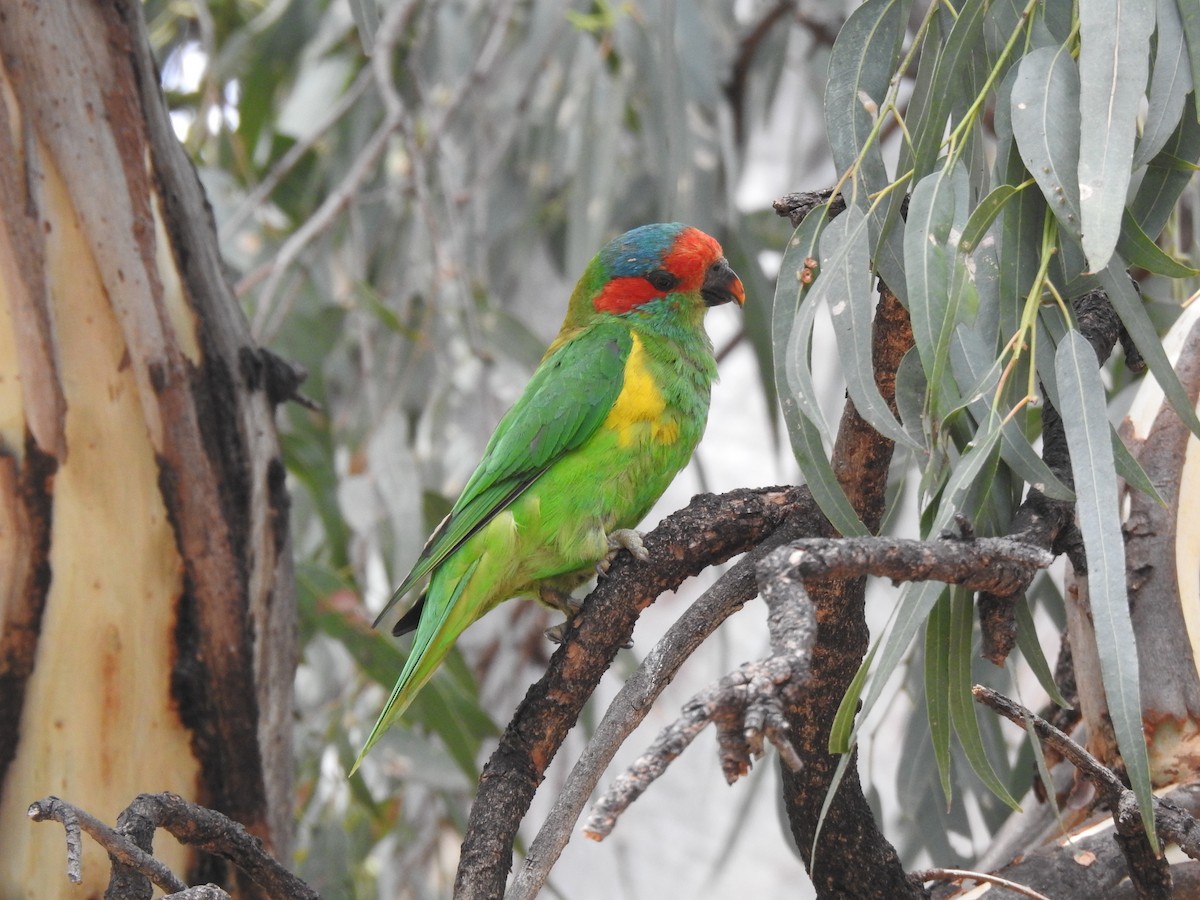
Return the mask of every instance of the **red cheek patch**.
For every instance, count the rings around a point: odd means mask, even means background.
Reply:
[[[639,277],[621,277],[613,279],[606,284],[594,301],[593,305],[596,311],[614,314],[623,314],[644,303],[663,295],[660,291],[656,290],[646,279]]]

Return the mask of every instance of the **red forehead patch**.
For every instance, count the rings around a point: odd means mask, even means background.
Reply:
[[[678,290],[691,292],[701,288],[708,267],[715,261],[723,256],[722,248],[716,240],[707,234],[697,229],[689,227],[681,233],[664,259],[664,267],[682,280]]]

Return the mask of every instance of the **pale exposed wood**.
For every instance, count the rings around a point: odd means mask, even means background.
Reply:
[[[84,896],[63,879],[61,837],[30,827],[24,811],[36,797],[58,793],[110,820],[140,792],[169,790],[227,812],[285,856],[291,838],[291,682],[295,661],[294,611],[284,478],[259,356],[221,273],[211,219],[194,173],[171,132],[144,33],[139,2],[0,5],[0,429],[0,717],[0,779],[0,896]],[[107,860],[91,847],[84,858],[85,887],[97,893],[108,879]],[[155,854],[185,873],[184,851],[162,842]]]

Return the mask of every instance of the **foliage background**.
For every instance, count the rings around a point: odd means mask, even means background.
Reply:
[[[317,414],[292,405],[282,413],[293,496],[305,648],[299,680],[300,873],[325,895],[445,896],[471,791],[497,724],[502,724],[549,653],[540,631],[551,622],[531,604],[507,604],[470,631],[452,662],[352,782],[343,777],[403,659],[392,640],[368,630],[372,618],[474,465],[495,421],[516,396],[555,331],[573,278],[604,239],[646,221],[685,220],[719,236],[748,289],[744,321],[721,309],[709,321],[723,365],[707,436],[694,462],[650,518],[681,505],[692,492],[799,480],[776,409],[769,333],[774,279],[790,229],[769,207],[786,191],[827,187],[835,179],[823,104],[832,41],[856,3],[647,0],[564,4],[555,0],[394,0],[380,5],[378,22],[355,22],[372,4],[300,0],[148,0],[146,11],[176,121],[209,193],[227,260],[259,341],[310,372],[304,389],[322,408]],[[794,891],[804,871],[777,823],[778,776],[768,763],[731,791],[721,787],[715,758],[687,754],[602,847],[574,841],[551,883],[562,896],[728,896],[731,890]],[[919,655],[882,696],[862,741],[864,777],[907,864],[972,861],[1008,812],[960,761],[953,769],[955,802],[947,813],[928,739]],[[616,762],[628,762],[689,694],[766,646],[761,609],[747,609],[705,647]],[[844,389],[830,325],[819,319],[812,374],[827,418],[836,415]],[[1029,760],[984,717],[981,737],[1000,781],[1015,791],[1028,782]],[[647,649],[682,597],[652,607],[619,671]],[[916,532],[916,487],[897,483],[897,531]],[[881,131],[881,161],[903,159],[899,128]],[[551,796],[572,748],[554,766],[538,800]],[[869,604],[874,634],[889,612],[886,600]],[[975,138],[968,159],[978,163],[996,149]],[[901,102],[920,89],[914,69],[900,86]],[[1054,584],[1043,580],[1036,589],[1056,611]],[[906,49],[926,5],[915,4]],[[982,53],[965,84],[978,88]],[[1190,230],[1179,229],[1176,251],[1191,243]],[[1176,301],[1181,287],[1169,287],[1157,296]],[[1117,365],[1114,388],[1129,381]],[[1042,702],[1026,683],[1025,702]]]

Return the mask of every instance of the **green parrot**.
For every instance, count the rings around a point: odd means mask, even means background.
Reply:
[[[375,623],[427,575],[428,589],[392,629],[396,635],[416,630],[412,650],[354,768],[432,676],[456,639],[469,625],[505,599],[531,596],[570,615],[575,607],[569,595],[623,548],[645,559],[640,536],[633,530],[693,454],[705,426],[717,366],[703,322],[707,308],[731,301],[744,304],[744,289],[715,239],[693,227],[674,223],[640,226],[611,241],[592,259],[570,297],[565,321],[520,398],[502,418],[478,465],[446,519],[439,526]]]

